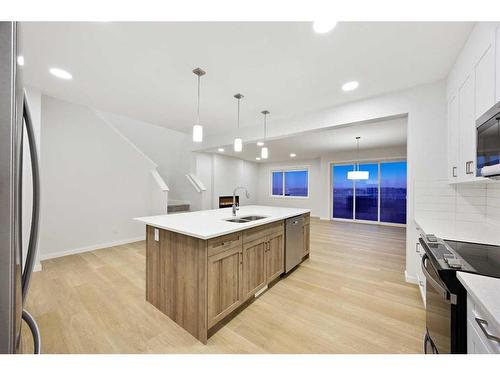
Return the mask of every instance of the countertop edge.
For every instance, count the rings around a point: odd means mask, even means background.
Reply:
[[[288,219],[288,218],[305,214],[312,212],[310,209],[297,209],[297,212],[292,214],[258,220],[245,224],[245,227],[241,228],[236,228],[219,232],[219,233],[213,235],[205,236],[199,234],[181,230],[166,226],[154,224],[140,217],[139,218],[135,218],[132,220],[138,221],[156,228],[162,229],[177,233],[196,238],[203,240],[207,240],[225,235],[242,231],[253,228],[259,226],[272,223],[277,221],[284,220]]]
[[[495,320],[493,323],[497,326],[497,329],[500,329],[500,315],[495,313],[490,307],[488,307],[489,304],[485,303],[484,298],[480,297],[473,286],[470,284],[475,282],[474,279],[481,283],[480,279],[485,279],[481,282],[489,282],[494,283],[496,280],[500,287],[500,279],[495,278],[481,275],[471,274],[466,272],[462,272],[458,271],[457,276],[458,279],[467,291],[472,297],[481,307],[481,308],[489,313]],[[499,286],[491,288],[494,290],[500,290]],[[500,300],[498,303],[499,307],[498,309],[500,312]]]

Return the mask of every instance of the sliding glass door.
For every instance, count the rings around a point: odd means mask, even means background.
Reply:
[[[406,199],[407,192],[406,183],[407,165],[406,161],[400,161],[398,162],[390,162],[380,163],[380,173],[381,177],[380,182],[380,221],[385,222],[405,224],[406,222]]]
[[[332,218],[337,219],[402,224],[406,224],[406,161],[382,161],[378,162],[363,163],[359,165],[359,171],[368,171],[369,177],[365,180],[348,180],[347,172],[355,170],[355,164],[332,164]]]
[[[359,171],[369,171],[369,178],[366,180],[354,180],[355,194],[355,220],[361,220],[378,221],[378,163],[373,163],[369,164],[359,164]]]
[[[335,165],[332,170],[333,182],[333,217],[343,219],[353,219],[354,198],[354,187],[352,181],[347,179],[347,173],[354,170],[354,165]]]

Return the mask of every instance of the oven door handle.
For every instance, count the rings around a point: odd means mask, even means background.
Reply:
[[[431,284],[433,288],[441,294],[444,300],[448,303],[453,305],[457,304],[457,296],[444,287],[430,275],[426,268],[426,262],[428,259],[428,255],[424,254],[421,261],[421,265],[422,271],[427,281]]]

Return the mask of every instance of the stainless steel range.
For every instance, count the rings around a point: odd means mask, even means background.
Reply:
[[[496,246],[455,241],[443,240],[431,235],[422,235],[419,240],[425,251],[422,261],[422,270],[426,278],[426,334],[424,342],[424,353],[442,354],[451,353],[467,353],[467,332],[466,328],[467,312],[467,297],[465,289],[457,279],[456,272],[460,271],[500,278],[500,247]]]

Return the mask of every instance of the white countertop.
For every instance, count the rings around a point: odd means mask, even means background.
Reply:
[[[483,309],[490,313],[495,320],[494,324],[500,329],[500,279],[463,272],[457,272],[457,277],[464,286],[469,294],[480,304]]]
[[[240,223],[228,222],[223,219],[232,219],[232,209],[228,208],[190,212],[137,218],[133,219],[151,226],[183,234],[205,240],[227,234],[243,230],[310,212],[309,208],[307,209],[250,205],[248,206],[241,206],[236,217],[255,215],[266,216],[266,218],[245,223]]]

